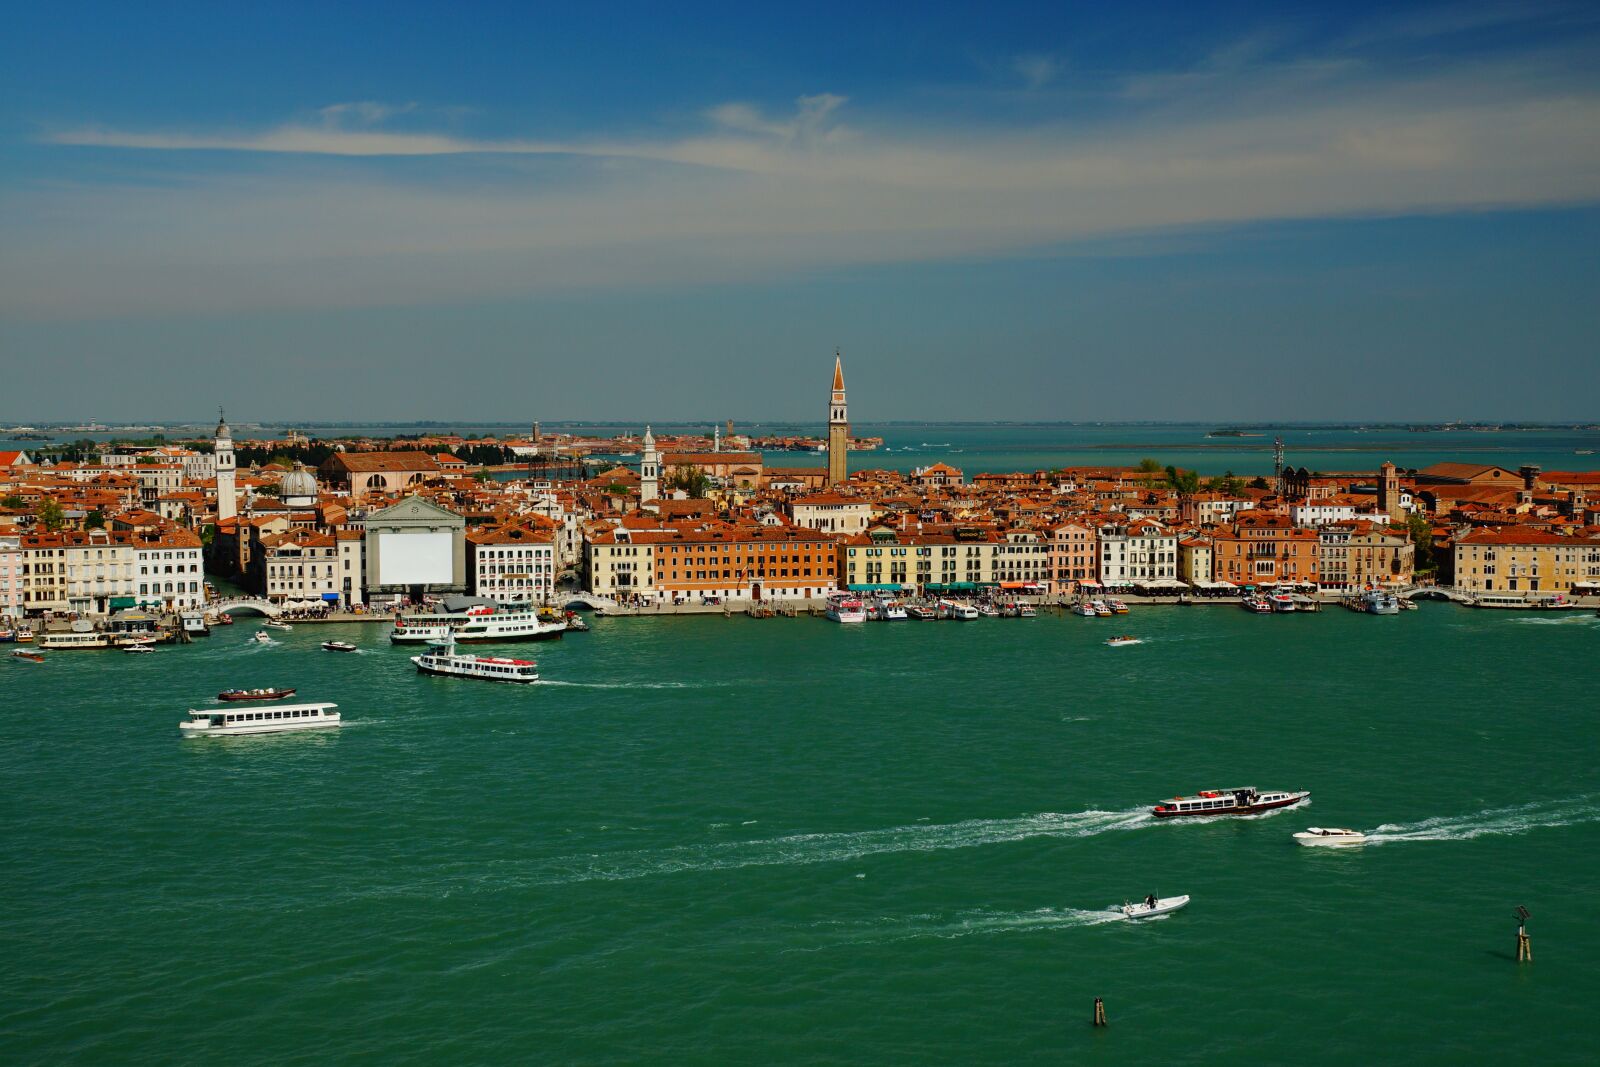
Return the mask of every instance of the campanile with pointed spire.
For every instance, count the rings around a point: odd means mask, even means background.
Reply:
[[[836,359],[831,393],[828,429],[828,484],[832,486],[846,483],[848,476],[848,452],[850,436],[841,354],[836,349]]]

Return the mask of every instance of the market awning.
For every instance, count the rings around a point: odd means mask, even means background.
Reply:
[[[135,608],[138,604],[138,600],[134,597],[111,597],[108,602],[108,606],[111,611],[128,608]]]
[[[955,582],[951,583],[928,583],[924,585],[924,589],[930,592],[947,592],[972,591],[980,588],[980,583],[968,582]]]
[[[322,594],[322,600],[326,602],[338,602],[340,599],[340,594],[333,592],[326,592]]]

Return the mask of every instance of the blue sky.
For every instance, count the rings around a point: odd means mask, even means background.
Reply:
[[[224,403],[242,419],[789,419],[821,417],[833,346],[843,348],[857,418],[1218,419],[1597,418],[1596,285],[1600,267],[1600,10],[1588,3],[1505,4],[814,5],[780,12],[767,5],[6,5],[0,8],[0,420],[187,418]]]

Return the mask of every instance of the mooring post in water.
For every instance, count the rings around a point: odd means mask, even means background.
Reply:
[[[1107,1026],[1106,1015],[1102,998],[1096,997],[1094,1000],[1093,1025],[1097,1027],[1103,1027]]]
[[[1530,914],[1525,907],[1519,905],[1517,909],[1518,926],[1517,939],[1517,962],[1532,962],[1531,943],[1529,936],[1526,931],[1525,925]]]

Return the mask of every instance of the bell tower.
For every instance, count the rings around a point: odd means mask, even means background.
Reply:
[[[214,437],[214,454],[216,469],[217,515],[220,522],[236,518],[236,463],[230,429],[226,423],[223,411],[219,407],[219,420]]]
[[[848,452],[850,436],[841,354],[836,349],[836,359],[831,392],[828,428],[828,468],[827,483],[831,486],[843,484],[848,478]]]
[[[640,503],[657,500],[659,493],[659,456],[651,429],[648,424],[642,441]]]

